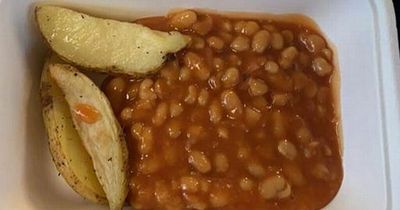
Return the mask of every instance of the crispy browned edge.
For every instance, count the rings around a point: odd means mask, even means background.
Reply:
[[[96,203],[103,204],[107,204],[108,202],[106,198],[99,194],[91,190],[91,194],[82,194],[83,191],[87,191],[87,189],[82,187],[83,185],[77,184],[81,182],[78,177],[69,169],[68,165],[68,161],[61,161],[67,159],[65,155],[62,151],[61,145],[57,140],[50,138],[50,135],[46,135],[48,136],[48,142],[50,153],[52,157],[53,162],[59,172],[71,188],[80,195],[84,198]],[[45,122],[46,120],[46,113],[52,108],[53,104],[53,97],[49,93],[48,89],[52,88],[52,83],[44,81],[41,77],[40,88],[40,94],[42,109],[42,115]],[[48,71],[48,66],[50,63],[50,55],[46,60],[43,69],[42,76],[43,78],[44,71]],[[46,132],[48,132],[47,124],[45,123],[46,128]],[[59,133],[57,127],[55,132]],[[55,161],[60,160],[61,162]]]
[[[61,59],[66,62],[80,69],[82,69],[99,73],[117,75],[121,75],[123,70],[118,68],[115,66],[107,66],[103,68],[96,68],[94,67],[81,65],[70,60],[59,54],[52,46],[42,33],[42,32],[38,23],[37,14],[37,13],[44,4],[39,4],[35,6],[34,11],[34,19],[41,36],[44,41],[49,49]],[[143,78],[147,76],[152,75],[158,72],[158,71],[164,64],[167,60],[165,57],[163,64],[159,67],[154,69],[148,70],[148,72],[147,73],[143,73],[125,74],[132,77],[139,78]],[[102,17],[95,16],[85,12],[81,13],[87,14],[93,17],[102,18]],[[59,6],[68,9],[70,9],[69,7],[63,6]],[[82,12],[80,11],[75,9],[71,9],[73,10],[78,12]],[[58,6],[56,5],[50,5],[53,6]]]

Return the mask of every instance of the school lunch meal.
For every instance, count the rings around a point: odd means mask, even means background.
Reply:
[[[37,5],[35,9],[35,22],[49,51],[42,71],[40,91],[44,124],[47,130],[50,152],[57,170],[73,190],[87,200],[117,210],[130,205],[133,209],[178,210],[184,209],[257,210],[313,210],[323,208],[333,200],[339,189],[343,178],[339,92],[339,73],[335,50],[312,20],[301,15],[273,15],[233,13],[190,9],[176,11],[164,16],[145,17],[132,22],[103,18],[58,6]],[[88,73],[102,75],[102,82],[94,81]]]

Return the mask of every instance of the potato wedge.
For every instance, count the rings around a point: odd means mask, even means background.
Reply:
[[[127,183],[127,163],[128,153],[124,136],[122,130],[115,117],[109,102],[105,95],[100,90],[90,79],[70,65],[56,64],[49,65],[50,76],[55,82],[64,94],[71,112],[73,122],[82,140],[85,147],[92,159],[96,175],[105,192],[111,210],[121,209],[123,207],[128,190]]]
[[[189,38],[177,32],[163,32],[154,30],[138,24],[94,17],[65,8],[53,6],[38,6],[35,12],[38,25],[43,36],[53,51],[57,53],[60,57],[69,62],[82,67],[98,71],[132,75],[144,75],[156,71],[163,63],[166,59],[168,53],[174,53],[185,47],[189,41]]]
[[[49,142],[49,147],[52,157],[57,169],[71,187],[79,194],[83,197],[93,202],[105,204],[107,201],[105,194],[102,187],[99,182],[95,173],[92,161],[89,155],[86,151],[78,134],[74,127],[69,108],[63,94],[56,84],[49,78],[49,66],[57,62],[57,58],[53,56],[47,60],[42,71],[40,92],[43,107],[42,108],[42,112],[45,126],[47,130]]]

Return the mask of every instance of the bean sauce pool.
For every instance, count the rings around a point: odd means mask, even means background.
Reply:
[[[272,209],[305,210],[320,209],[331,201],[339,189],[343,177],[338,130],[339,121],[332,82],[333,74],[336,70],[333,61],[333,53],[320,33],[306,25],[267,19],[241,19],[189,10],[185,10],[165,17],[151,17],[135,21],[153,29],[165,31],[177,30],[191,37],[190,44],[182,51],[169,57],[158,73],[141,78],[131,78],[123,76],[111,76],[104,81],[103,88],[125,132],[130,154],[129,167],[129,203],[137,209]]]

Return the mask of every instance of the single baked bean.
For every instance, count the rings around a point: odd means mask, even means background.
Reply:
[[[194,72],[198,79],[203,80],[201,81],[205,81],[209,79],[210,74],[210,70],[207,65],[206,66],[203,62],[203,64],[198,67],[200,68],[196,68]]]
[[[264,67],[265,67],[265,70],[269,73],[274,74],[278,72],[279,71],[279,67],[277,63],[273,61],[267,61]]]
[[[322,55],[329,61],[332,61],[333,55],[332,56],[332,51],[330,49],[326,48],[322,50],[321,51]]]
[[[141,99],[137,101],[134,107],[135,110],[141,111],[153,109],[153,108],[155,105],[155,100],[149,100]],[[135,114],[136,114],[135,112],[133,116],[134,118],[136,117]]]
[[[177,80],[178,80],[179,76],[179,70],[174,65],[170,65],[160,70],[160,76],[166,80],[169,85],[170,85]]]
[[[191,104],[195,103],[197,99],[197,89],[194,85],[190,85],[188,88],[188,92],[184,100],[186,103]]]
[[[264,110],[268,107],[268,103],[266,99],[262,96],[257,96],[252,98],[251,103],[256,109],[260,110]]]
[[[200,187],[200,184],[198,180],[194,177],[188,176],[184,176],[186,177],[181,177],[180,181],[181,189],[188,192],[194,193],[198,191]]]
[[[126,88],[126,82],[123,78],[119,77],[115,77],[117,78],[114,78],[108,82],[105,88],[105,94],[108,98],[113,108],[113,110],[119,112],[122,107],[121,107],[123,99],[123,95]]]
[[[279,140],[278,147],[277,146],[279,153],[285,157],[290,160],[294,160],[296,158],[297,154],[297,150],[294,144],[287,140],[281,140],[280,142]]]
[[[217,188],[210,192],[210,203],[212,207],[217,208],[223,207],[227,205],[229,203],[230,199],[229,193],[225,190],[224,190]]]
[[[239,98],[235,92],[231,90],[226,90],[221,93],[221,103],[222,105],[228,113],[228,115],[232,118],[236,118],[240,116],[242,114],[243,110],[243,105]]]
[[[298,60],[300,64],[304,67],[308,67],[311,63],[311,57],[305,52],[300,52],[298,56]]]
[[[214,70],[215,68],[218,72],[219,71],[223,69],[225,65],[224,60],[218,57],[217,57],[213,59],[213,64]]]
[[[326,76],[330,74],[331,73],[333,69],[332,65],[328,63],[325,59],[321,57],[316,57],[312,62],[312,68],[317,75],[323,77],[321,76]]]
[[[296,136],[299,142],[303,143],[307,143],[311,141],[312,136],[311,132],[307,127],[303,125],[303,126],[298,129],[296,133]]]
[[[225,43],[229,43],[232,42],[233,38],[233,35],[231,33],[225,32],[219,32],[218,35]]]
[[[125,89],[127,84],[126,85],[126,81],[122,78],[120,77],[116,77],[109,81],[109,82],[106,89],[107,91],[110,95],[114,93],[120,93],[124,92]]]
[[[331,173],[330,172],[326,165],[321,163],[318,163],[312,168],[311,173],[315,178],[320,179],[326,181],[328,181],[332,179]]]
[[[266,172],[263,166],[258,163],[254,162],[252,162],[248,164],[247,169],[250,174],[257,178],[261,178],[265,176]]]
[[[233,28],[231,21],[230,23],[230,20],[225,19],[220,22],[220,27],[223,31],[230,32],[234,29]]]
[[[250,36],[251,36],[257,32],[260,28],[260,27],[257,22],[253,21],[246,21],[243,27],[240,32],[245,35]]]
[[[239,76],[240,74],[238,69],[234,67],[231,67],[226,70],[222,76],[221,80],[225,88],[229,88],[233,87],[239,83]]]
[[[222,109],[220,103],[216,100],[214,100],[210,105],[209,109],[208,113],[209,112],[210,121],[215,124],[217,124],[222,118]]]
[[[188,162],[196,169],[200,172],[202,173],[206,173],[210,171],[211,169],[211,164],[209,160],[205,154],[203,152],[197,151],[194,150],[189,152]]]
[[[137,139],[139,139],[141,137],[143,130],[144,125],[141,123],[134,123],[131,127],[131,135],[135,137]]]
[[[209,98],[209,94],[207,90],[203,88],[203,89],[200,90],[198,97],[198,104],[202,106],[205,106],[207,103]]]
[[[153,135],[152,129],[149,127],[144,126],[142,131],[141,136],[139,139],[139,152],[142,154],[149,154],[152,149],[154,144]]]
[[[200,181],[200,190],[203,192],[207,193],[209,190],[211,181],[210,180],[202,179]]]
[[[133,109],[132,119],[134,122],[141,121],[145,121],[152,118],[153,112],[153,111],[155,108],[155,100],[145,100],[141,99],[135,102],[133,106],[131,106]]]
[[[192,25],[192,29],[197,33],[203,36],[210,32],[213,26],[213,21],[211,17],[207,15],[204,15],[196,22]]]
[[[245,120],[248,126],[249,125],[251,127],[255,126],[258,122],[260,119],[262,115],[259,110],[257,110],[248,106],[245,109]]]
[[[294,39],[294,35],[292,31],[288,30],[284,30],[281,32],[283,36],[285,41],[287,44],[291,44],[292,43]]]
[[[271,89],[282,92],[291,92],[293,89],[293,83],[292,79],[288,74],[283,71],[279,71],[278,73],[274,74],[268,74],[266,78],[266,80],[268,83],[269,87],[271,87]]]
[[[198,36],[192,36],[191,38],[191,42],[189,47],[195,49],[203,49],[205,47],[205,43],[204,39]]]
[[[318,88],[316,82],[312,81],[314,80],[309,79],[307,84],[306,85],[303,90],[304,95],[308,98],[312,98],[317,94]]]
[[[233,51],[236,52],[241,52],[249,50],[250,46],[250,39],[248,37],[241,35],[239,35],[233,40],[230,46]]]
[[[176,29],[184,29],[188,28],[194,24],[197,20],[197,14],[193,11],[189,10],[185,10],[174,15],[169,19],[169,24]]]
[[[222,153],[217,153],[215,156],[214,160],[215,170],[218,172],[225,172],[229,169],[229,165],[228,158]]]
[[[169,113],[170,111],[170,117],[173,118],[179,116],[183,111],[184,110],[182,104],[176,101],[171,101],[169,108],[170,107]]]
[[[252,40],[251,46],[253,51],[258,53],[262,53],[267,49],[269,45],[271,40],[271,36],[269,32],[265,30],[259,30],[254,36]]]
[[[229,132],[227,128],[222,127],[218,127],[217,130],[217,134],[219,138],[228,139],[229,137]]]
[[[274,175],[263,180],[259,185],[259,192],[262,197],[267,200],[277,198],[277,199],[281,199],[289,197],[291,193],[291,188],[289,184],[283,177],[278,175]]]
[[[140,123],[136,123],[132,125],[131,130],[132,135],[138,140],[138,145],[139,153],[143,154],[147,154],[152,150],[154,143],[152,130],[150,127],[144,126]]]
[[[223,40],[220,38],[216,36],[212,36],[207,39],[207,41],[208,45],[213,48],[217,50],[222,50],[224,47],[224,40]]]
[[[245,191],[249,191],[253,189],[254,183],[252,180],[246,177],[245,177],[241,179],[240,180],[239,185],[241,189]]]
[[[298,55],[298,51],[296,47],[292,46],[285,49],[281,52],[280,62],[280,66],[284,69],[288,69],[288,68],[292,67],[293,63],[295,59]]]
[[[180,73],[179,80],[182,81],[188,81],[190,79],[191,75],[191,70],[187,67],[182,67],[180,71]]]
[[[294,89],[294,90],[299,91],[306,87],[310,80],[304,73],[300,71],[297,71],[292,74]]]
[[[290,163],[285,163],[283,166],[283,173],[294,186],[302,186],[306,183],[306,179],[303,174],[301,170],[296,164]]]
[[[125,122],[128,122],[132,120],[133,116],[133,112],[134,112],[133,108],[129,107],[126,107],[121,111],[120,116],[121,120]]]
[[[166,81],[164,80],[166,79],[161,78],[157,80],[154,84],[154,91],[159,98],[162,99],[167,95],[167,91],[168,87],[166,86],[168,86]]]
[[[152,80],[147,78],[142,81],[139,88],[139,97],[142,99],[149,100],[153,100],[157,98],[157,96],[154,92],[153,87],[153,82]]]
[[[250,78],[248,82],[249,83],[249,87],[248,91],[251,96],[260,96],[266,94],[268,91],[268,87],[263,80],[254,78]]]
[[[238,55],[234,54],[230,54],[227,58],[228,65],[231,66],[240,66],[242,63],[242,61]]]
[[[179,137],[180,136],[182,131],[181,132],[182,127],[181,122],[175,119],[171,120],[167,123],[166,128],[167,132],[170,137],[174,139]]]
[[[163,124],[167,118],[168,114],[168,104],[164,102],[163,102],[158,105],[154,115],[152,119],[152,123],[156,126],[159,126]]]
[[[273,34],[272,32],[271,41],[271,45],[273,49],[278,50],[282,49],[284,46],[284,39],[282,35],[280,33],[274,32]]]
[[[193,52],[189,52],[184,55],[183,59],[185,66],[186,66],[191,69],[199,69],[201,65],[204,65],[204,62],[202,58],[197,54]]]
[[[319,147],[320,143],[316,141],[310,141],[312,142],[308,142],[303,149],[304,155],[307,158],[313,158],[311,157],[316,156],[319,149]]]
[[[187,130],[186,137],[188,138],[189,142],[193,144],[194,143],[198,141],[203,135],[204,137],[204,128],[202,126],[198,125],[190,125]]]
[[[244,29],[246,25],[246,22],[244,21],[239,21],[234,24],[234,29],[236,33],[242,33],[242,32]]]
[[[145,158],[141,161],[139,166],[138,169],[141,173],[146,174],[151,174],[159,170],[161,166],[160,163],[159,159],[153,156]]]
[[[277,106],[284,106],[288,103],[289,99],[289,94],[285,93],[274,93],[272,96],[272,103]]]
[[[326,44],[324,39],[320,36],[315,34],[311,34],[309,35],[304,35],[300,36],[300,39],[308,50],[312,53],[316,53],[325,48],[326,48]]]

